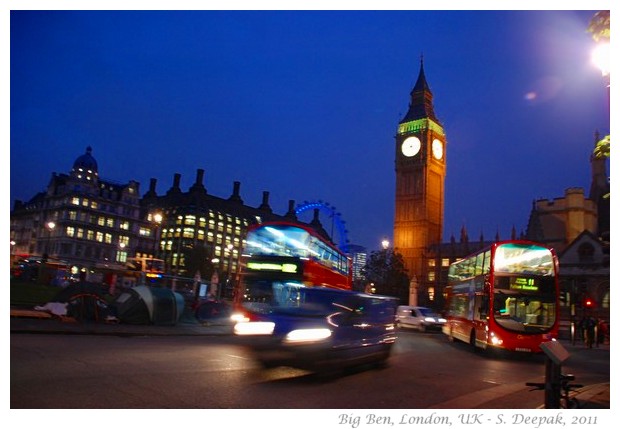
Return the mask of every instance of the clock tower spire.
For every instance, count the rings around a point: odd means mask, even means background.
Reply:
[[[428,265],[424,258],[429,245],[441,243],[444,217],[444,186],[446,170],[446,138],[443,128],[434,111],[433,96],[425,76],[423,57],[421,57],[418,78],[410,94],[410,101],[408,111],[398,125],[395,149],[396,190],[395,196],[394,241],[395,250],[402,255],[411,282],[418,284],[418,295],[414,304],[430,305],[433,296],[435,279],[430,279]]]

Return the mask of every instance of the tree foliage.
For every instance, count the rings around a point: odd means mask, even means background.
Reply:
[[[607,135],[602,139],[598,142],[594,150],[594,155],[597,157],[604,157],[609,158],[610,154],[610,135]]]
[[[399,298],[404,303],[408,303],[409,287],[409,280],[404,263],[403,256],[391,249],[386,249],[372,252],[365,266],[363,267],[361,272],[367,282],[373,284],[377,294],[392,296]]]
[[[587,31],[591,33],[593,38],[596,42],[603,41],[610,41],[610,11],[599,11],[594,15],[589,24]]]

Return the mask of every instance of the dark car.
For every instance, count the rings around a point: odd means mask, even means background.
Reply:
[[[325,288],[282,285],[287,291],[276,295],[287,298],[263,302],[245,303],[244,321],[237,322],[233,331],[248,346],[255,357],[264,367],[286,366],[315,371],[333,370],[365,364],[385,364],[395,341],[395,319],[397,300],[393,298]]]

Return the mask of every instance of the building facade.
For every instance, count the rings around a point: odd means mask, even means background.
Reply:
[[[88,147],[85,153],[76,159],[69,174],[53,174],[46,191],[37,194],[29,202],[16,201],[10,217],[11,254],[12,262],[19,257],[67,263],[76,277],[80,273],[92,274],[124,269],[129,258],[140,257],[163,259],[166,274],[182,281],[193,282],[197,276],[232,288],[232,278],[238,267],[238,262],[247,229],[252,224],[270,221],[297,221],[293,199],[289,201],[288,211],[281,215],[274,213],[269,202],[269,192],[263,191],[262,203],[257,207],[245,205],[240,194],[240,182],[234,182],[231,195],[226,199],[210,195],[204,185],[204,170],[198,169],[194,183],[185,192],[181,188],[181,174],[175,174],[172,187],[160,196],[156,190],[157,179],[151,179],[148,191],[141,198],[139,183],[133,180],[126,183],[117,183],[100,178],[98,164],[92,154],[92,148]],[[317,208],[309,225],[331,242],[330,237],[321,224]],[[198,272],[199,265],[204,272]]]
[[[88,147],[85,152],[76,159],[69,174],[53,173],[45,192],[40,192],[27,202],[16,201],[10,217],[10,230],[13,256],[36,257],[69,262],[74,272],[97,268],[111,268],[123,266],[128,256],[144,250],[153,239],[153,230],[141,215],[139,182],[132,180],[122,184],[100,178],[97,162],[92,155],[92,148]]]

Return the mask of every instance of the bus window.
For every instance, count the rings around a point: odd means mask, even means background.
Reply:
[[[483,274],[488,274],[490,271],[491,252],[492,251],[488,250],[484,252],[483,272]]]
[[[482,253],[478,254],[475,260],[474,275],[477,276],[482,274],[483,272],[483,263],[484,255],[485,254]]]

